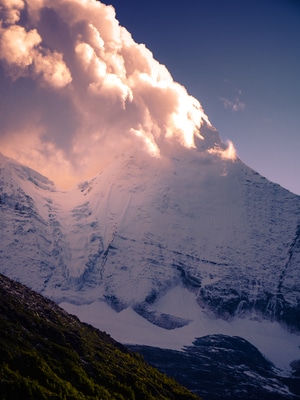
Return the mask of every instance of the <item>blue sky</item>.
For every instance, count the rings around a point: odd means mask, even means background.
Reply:
[[[140,1],[136,0],[113,0],[105,3],[114,5],[119,22],[128,29],[135,41],[145,43],[158,61],[166,65],[175,80],[184,85],[190,93],[200,101],[211,122],[218,130],[223,140],[232,139],[239,156],[245,163],[269,179],[294,192],[300,194],[300,62],[300,2],[296,0],[254,0],[250,1],[226,0],[187,0],[180,2],[165,0]]]

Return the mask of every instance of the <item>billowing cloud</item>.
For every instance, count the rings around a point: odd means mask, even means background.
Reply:
[[[16,24],[20,18],[20,11],[25,7],[23,2],[15,0],[11,2],[11,7],[8,7],[8,2],[5,0],[1,8],[1,13],[3,10],[3,16],[0,27],[0,57],[6,70],[7,75],[14,79],[30,75],[41,77],[43,81],[51,86],[58,87],[63,87],[71,82],[71,77],[68,69],[62,59],[62,55],[56,52],[52,52],[41,45],[42,39],[37,30],[38,29],[31,29],[27,31],[23,26]]]
[[[157,157],[162,153],[165,144],[174,140],[186,147],[194,147],[196,135],[201,139],[200,129],[203,122],[210,124],[198,100],[189,95],[183,86],[175,82],[166,68],[154,59],[152,53],[142,44],[137,44],[126,29],[120,26],[112,6],[107,6],[95,0],[0,0],[0,83],[1,87],[0,110],[0,129],[1,151],[37,169],[62,184],[62,180],[73,183],[99,170],[113,154],[129,147],[144,150]]]
[[[28,32],[22,27],[18,25],[13,25],[2,31],[1,39],[0,44],[1,55],[0,56],[3,61],[5,61],[8,67],[7,70],[11,74],[13,70],[19,70],[20,76],[23,70],[33,63],[35,49],[40,43],[42,39],[41,38],[35,29],[31,30]]]
[[[24,8],[24,4],[23,0],[1,0],[0,4],[1,20],[1,24],[13,24],[19,21],[20,17],[20,13],[23,8]]]

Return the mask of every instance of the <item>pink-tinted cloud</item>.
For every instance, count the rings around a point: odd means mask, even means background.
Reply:
[[[187,93],[185,88],[174,81],[166,68],[154,59],[152,53],[142,44],[135,43],[128,31],[119,25],[112,6],[107,6],[95,0],[0,0],[0,81],[2,89],[0,100],[0,138],[2,151],[40,170],[55,180],[59,179],[73,183],[97,171],[114,153],[133,146],[147,151],[156,156],[160,156],[165,143],[174,140],[187,147],[193,147],[195,136],[201,137],[199,130],[203,121],[209,122],[199,102]],[[59,176],[54,172],[59,170]]]
[[[240,89],[235,89],[236,94],[233,100],[227,97],[221,97],[220,96],[219,101],[221,101],[225,109],[229,109],[235,112],[243,111],[245,109],[246,105],[244,102],[242,102],[240,98],[241,98],[242,92]],[[229,82],[226,78],[224,81],[224,83],[229,84]]]
[[[245,103],[241,102],[239,97],[238,96],[233,100],[231,100],[227,98],[221,97],[220,96],[220,101],[222,102],[225,109],[230,109],[235,112],[241,111],[245,109]]]
[[[20,17],[20,13],[22,9],[23,9],[25,5],[23,1],[24,0],[1,0],[0,5],[1,19],[1,23],[13,24],[19,21]]]

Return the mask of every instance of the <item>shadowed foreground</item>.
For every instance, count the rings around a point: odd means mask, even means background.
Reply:
[[[0,275],[0,394],[1,400],[22,398],[31,400],[56,399],[102,399],[178,399],[186,400],[199,398],[183,387],[145,363],[140,355],[131,353],[123,346],[114,341],[110,336],[86,324],[81,323],[77,318],[68,314],[55,304],[20,284]]]

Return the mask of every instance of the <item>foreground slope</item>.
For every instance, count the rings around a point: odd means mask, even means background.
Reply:
[[[189,392],[178,384],[147,365],[138,355],[130,353],[127,349],[116,342],[107,335],[85,324],[80,323],[76,317],[69,315],[55,304],[20,284],[0,275],[0,317],[1,323],[0,340],[1,344],[0,349],[0,394],[1,399],[64,399],[174,399],[197,399],[198,397]]]

